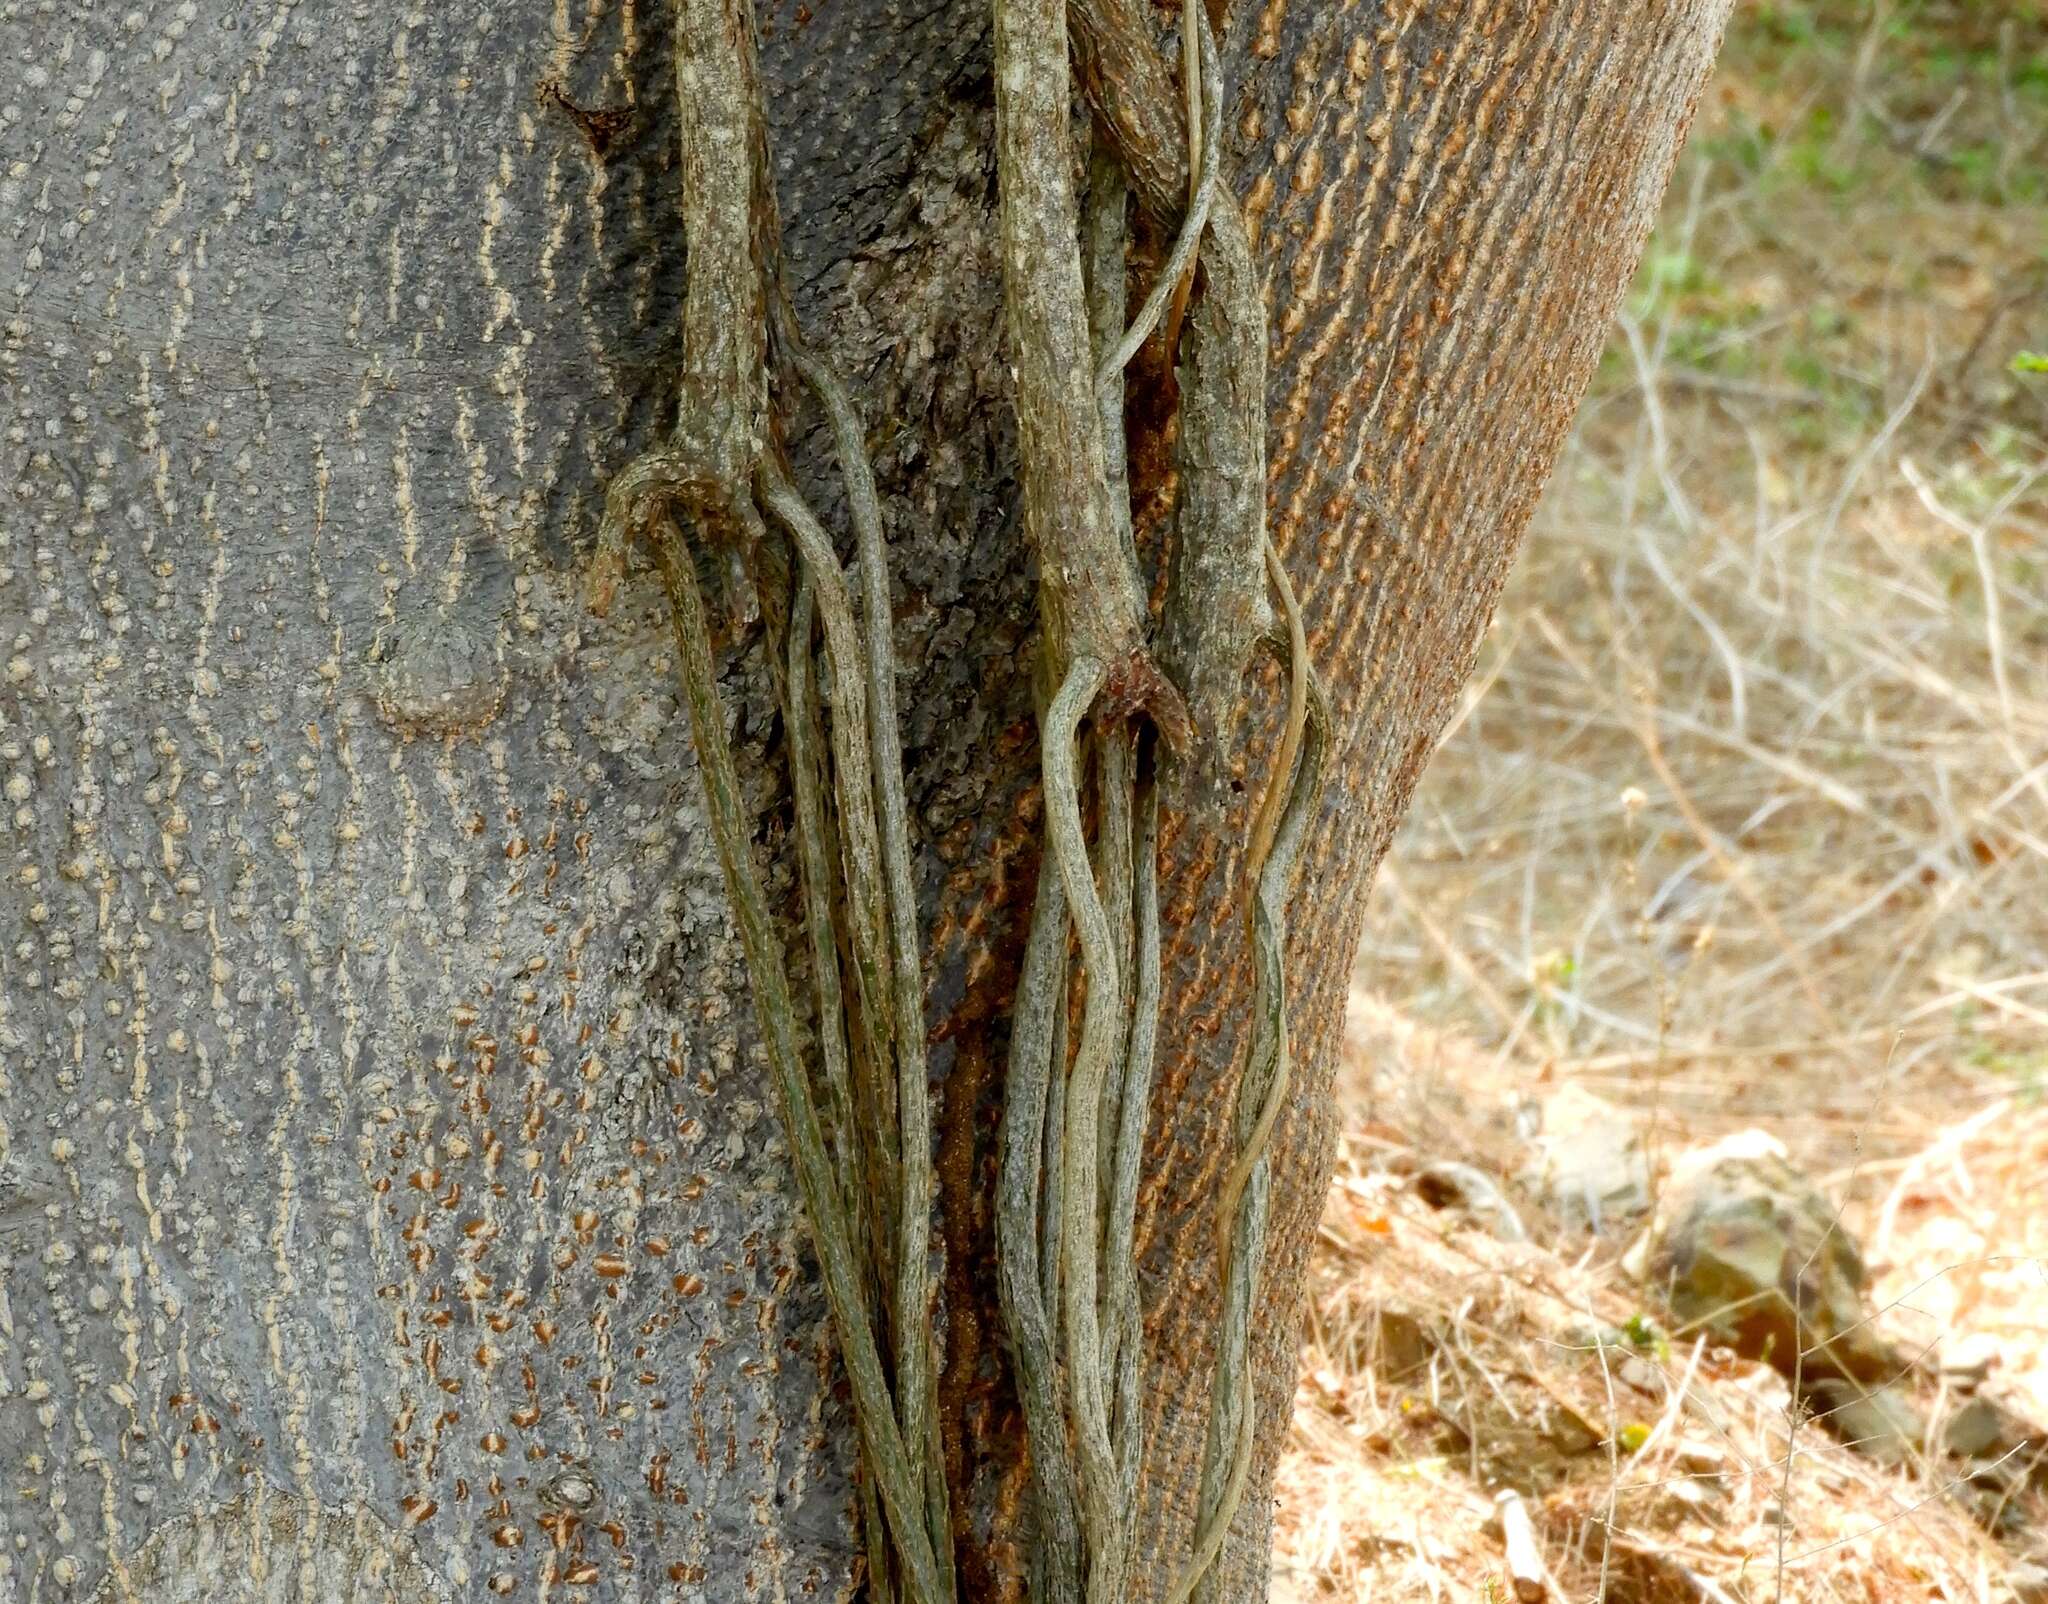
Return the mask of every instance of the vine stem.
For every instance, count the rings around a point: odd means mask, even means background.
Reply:
[[[1221,807],[1225,747],[1257,640],[1271,622],[1261,564],[1265,524],[1266,333],[1264,297],[1242,208],[1221,171],[1222,72],[1204,5],[1192,4],[1183,35],[1196,45],[1201,66],[1184,84],[1202,84],[1197,147],[1182,96],[1157,46],[1146,0],[1072,0],[1070,12],[1082,86],[1130,179],[1138,204],[1161,229],[1184,232],[1191,196],[1203,193],[1199,174],[1212,158],[1220,165],[1199,239],[1203,291],[1178,342],[1181,410],[1175,453],[1181,496],[1157,638],[1159,668],[1185,701],[1186,732],[1168,747],[1178,800],[1213,815]]]
[[[1253,1029],[1234,1122],[1238,1151],[1222,1192],[1224,1309],[1191,1562],[1172,1598],[1216,1591],[1213,1564],[1244,1495],[1254,1435],[1248,1333],[1269,1208],[1271,1137],[1289,1080],[1284,919],[1292,866],[1318,795],[1329,735],[1297,601],[1264,530],[1264,318],[1244,218],[1221,174],[1221,75],[1205,7],[1186,0],[1182,28],[1186,164],[1160,150],[1177,105],[1135,94],[1160,74],[1139,0],[1073,0],[1081,56],[1107,42],[1133,71],[1096,77],[1088,89],[1147,210],[1179,227],[1168,259],[1128,327],[1123,326],[1126,186],[1113,162],[1091,171],[1087,275],[1070,170],[1067,0],[994,0],[997,134],[1005,308],[1014,366],[1024,524],[1039,561],[1045,707],[1040,730],[1047,848],[1013,1029],[998,1198],[999,1287],[1016,1354],[1042,1526],[1033,1571],[1043,1604],[1120,1604],[1125,1595],[1139,1460],[1140,1314],[1133,1241],[1161,993],[1157,749],[1192,750],[1183,684],[1212,748],[1267,617],[1261,560],[1287,620],[1288,716],[1246,854],[1254,974]],[[933,1348],[931,1109],[918,912],[897,705],[891,596],[880,504],[857,410],[839,378],[804,346],[782,286],[751,0],[677,0],[676,70],[688,264],[680,408],[670,440],[614,480],[599,568],[606,585],[626,526],[649,523],[671,605],[684,689],[715,839],[871,1471],[860,1494],[877,1588],[900,1580],[911,1604],[950,1604],[956,1593]],[[825,1098],[839,1145],[829,1142],[798,1047],[795,1010],[718,701],[711,636],[684,530],[749,565],[787,726]],[[1184,491],[1161,632],[1171,677],[1153,663],[1124,462],[1122,369],[1164,319],[1172,346],[1201,260],[1207,286],[1193,313],[1177,452]],[[783,471],[769,401],[770,324],[778,345],[825,409],[845,482],[857,555],[859,601],[827,533]],[[1084,1002],[1070,1070],[1067,1037],[1070,944],[1078,941]],[[823,716],[811,652],[820,626],[831,677],[830,720]],[[1091,855],[1083,802],[1084,752],[1092,758],[1098,835]],[[858,1010],[847,1008],[841,942],[855,971]],[[886,1282],[887,1319],[876,1324],[869,1281]],[[1160,175],[1185,176],[1185,199],[1161,196]],[[764,510],[789,538],[769,539]]]
[[[811,951],[817,1023],[829,1115],[828,1127],[838,1138],[833,1147],[840,1199],[850,1205],[860,1196],[859,1146],[855,1138],[855,1108],[838,953],[833,941],[831,857],[816,748],[818,726],[810,669],[810,640],[816,617],[814,586],[808,572],[799,579],[792,602],[787,668],[790,702],[788,732],[799,859]]]
[[[886,557],[873,478],[853,404],[827,367],[804,352],[780,279],[780,238],[758,70],[753,0],[676,0],[674,63],[686,262],[677,415],[668,440],[614,477],[592,590],[600,609],[615,580],[627,531],[649,529],[668,591],[694,737],[718,850],[835,1326],[853,1387],[856,1421],[910,1604],[949,1604],[955,1595],[950,1516],[936,1403],[930,1246],[933,1181],[921,966],[896,707]],[[712,548],[745,561],[768,633],[769,664],[790,736],[805,914],[814,966],[823,1088],[839,1147],[828,1145],[801,1057],[785,961],[751,854],[751,837],[717,700],[712,646],[684,527]],[[770,332],[780,335],[831,414],[861,550],[865,640],[832,542],[783,471],[770,402]],[[822,624],[834,702],[829,733],[860,1028],[850,1036],[833,899],[834,822],[824,802],[811,646],[814,619]],[[791,595],[787,546],[764,526],[764,507],[786,531],[802,568]],[[891,1587],[878,1523],[868,1523],[878,1589]],[[869,1282],[888,1283],[890,1301],[879,1331]]]
[[[1211,210],[1220,164],[1220,98],[1212,104],[1211,136],[1194,176],[1189,206],[1167,259],[1127,330],[1097,368],[1097,384],[1104,385],[1122,371],[1156,328],[1169,299],[1179,301],[1186,286],[1192,281],[1192,271]],[[1201,0],[1190,0],[1191,9]]]
[[[1295,770],[1308,720],[1310,696],[1315,684],[1302,617],[1293,586],[1276,548],[1267,540],[1266,555],[1268,573],[1281,600],[1286,625],[1287,709],[1271,778],[1262,796],[1246,855],[1248,925],[1255,945],[1260,938],[1264,869],[1269,861],[1282,815],[1293,799]],[[1287,1094],[1290,1066],[1285,1044],[1284,1021],[1274,1082],[1220,1192],[1221,1256],[1226,1271],[1229,1264],[1231,1223],[1252,1168],[1264,1155]],[[1280,904],[1284,907],[1287,887],[1280,887]]]
[[[896,666],[887,550],[878,496],[858,410],[835,372],[805,346],[785,308],[780,316],[792,364],[826,410],[847,495],[855,537],[866,634],[867,717],[874,755],[875,801],[879,812],[895,1034],[901,1209],[894,1298],[897,1371],[902,1427],[907,1440],[928,1444],[928,1519],[950,1583],[950,1511],[938,1441],[935,1368],[931,1348],[930,1217],[933,1183],[929,1080],[924,1018],[924,984],[897,701]]]
[[[1159,800],[1157,784],[1149,777],[1141,783],[1136,800],[1136,828],[1131,857],[1134,870],[1135,948],[1128,1042],[1125,1048],[1104,1251],[1110,1277],[1104,1297],[1109,1362],[1114,1370],[1115,1430],[1125,1504],[1134,1499],[1139,1469],[1140,1427],[1141,1310],[1135,1263],[1135,1218],[1154,1068],[1162,984],[1158,858]]]
[[[1110,1390],[1111,1435],[1127,1504],[1135,1487],[1140,1441],[1138,1294],[1134,1256],[1135,1201],[1153,1068],[1159,1006],[1157,889],[1156,788],[1139,777],[1147,756],[1138,728],[1115,720],[1096,738],[1099,799],[1098,870],[1125,975],[1123,1037],[1101,1104],[1103,1189],[1101,1313],[1105,1386]],[[1082,221],[1090,339],[1096,351],[1114,346],[1123,330],[1128,292],[1126,265],[1128,186],[1121,167],[1103,140],[1092,149]],[[1104,510],[1133,569],[1137,569],[1124,434],[1124,384],[1120,366],[1106,361],[1096,373],[1105,452]]]
[[[1042,736],[1047,833],[1075,926],[1088,978],[1080,1037],[1068,1078],[1061,1171],[1062,1312],[1067,1336],[1067,1378],[1083,1498],[1083,1524],[1089,1547],[1088,1599],[1106,1602],[1118,1598],[1124,1557],[1124,1508],[1105,1395],[1098,1295],[1100,1107],[1104,1080],[1116,1049],[1123,1008],[1115,937],[1094,880],[1079,807],[1077,775],[1078,728],[1108,677],[1100,660],[1077,658],[1046,713]]]
[[[1203,0],[1184,0],[1181,24],[1182,69],[1189,142],[1188,160],[1191,179],[1189,209],[1191,217],[1197,209],[1206,211],[1203,182],[1196,174],[1216,162],[1220,140],[1221,86],[1208,86],[1207,99],[1217,122],[1214,129],[1205,127],[1203,113],[1205,91],[1204,46],[1209,23]],[[1193,282],[1192,263],[1175,273],[1172,282],[1172,307],[1168,318],[1165,342],[1169,356],[1177,349],[1178,337]]]
[[[996,134],[1005,321],[1015,387],[1023,523],[1038,559],[1043,650],[1051,685],[1060,685],[1073,661],[1093,657],[1122,699],[1134,702],[1163,681],[1150,667],[1140,578],[1106,514],[1103,492],[1107,469],[1079,246],[1080,222],[1071,165],[1067,16],[1065,0],[995,0]]]
[[[940,1572],[927,1532],[923,1482],[898,1426],[867,1314],[848,1222],[798,1049],[795,1016],[783,955],[751,851],[751,832],[717,694],[708,622],[691,560],[675,520],[663,512],[654,527],[654,546],[668,594],[681,671],[717,851],[747,961],[766,1053],[784,1110],[795,1169],[854,1395],[856,1420],[915,1600],[922,1604],[944,1604]]]
[[[1216,1590],[1213,1568],[1244,1497],[1256,1441],[1255,1399],[1249,1365],[1250,1311],[1263,1261],[1269,1206],[1270,1136],[1285,1097],[1290,1061],[1287,1014],[1285,908],[1302,839],[1319,806],[1330,742],[1330,705],[1303,652],[1298,657],[1289,645],[1284,660],[1306,682],[1298,758],[1291,775],[1276,766],[1270,790],[1285,793],[1285,803],[1267,853],[1257,872],[1253,898],[1252,949],[1254,964],[1253,1030],[1236,1113],[1237,1164],[1246,1174],[1224,1226],[1228,1234],[1220,1250],[1224,1296],[1213,1407],[1205,1449],[1196,1537],[1192,1559],[1168,1595],[1168,1604],[1183,1604],[1200,1589],[1206,1597]]]
[[[1065,1073],[1064,1040],[1055,1020],[1066,1013],[1070,924],[1061,874],[1049,863],[1041,871],[1014,1004],[1001,1127],[997,1208],[997,1263],[999,1295],[1013,1350],[1020,1399],[1025,1413],[1038,1518],[1033,1597],[1041,1604],[1074,1604],[1079,1597],[1078,1558],[1081,1540],[1074,1469],[1058,1393],[1058,1364],[1045,1277],[1051,1255],[1041,1249],[1041,1200],[1053,1080]]]
[[[793,607],[787,671],[792,782],[797,808],[798,840],[809,888],[813,854],[823,895],[807,891],[807,920],[819,975],[829,977],[830,997],[820,988],[820,1035],[829,1079],[847,1033],[844,1001],[839,984],[830,885],[831,852],[823,839],[830,822],[821,797],[806,798],[806,787],[815,785],[813,678],[810,665],[811,611],[822,619],[834,701],[830,740],[850,914],[848,935],[867,1048],[847,1095],[860,1123],[842,1127],[849,1150],[862,1152],[862,1192],[876,1219],[876,1266],[891,1263],[900,1200],[900,1166],[891,1088],[877,1081],[872,1055],[889,1049],[895,1028],[885,930],[886,920],[863,663],[866,655],[845,576],[828,537],[808,505],[777,466],[765,462],[756,474],[764,507],[791,534],[799,559],[798,607]]]
[[[839,954],[834,938],[831,830],[819,775],[818,733],[821,723],[812,672],[811,643],[816,614],[814,586],[810,574],[802,574],[794,593],[788,644],[789,752],[808,933],[811,941],[818,1028],[830,1105],[833,1148],[842,1199],[851,1209],[868,1199],[869,1238],[854,1237],[854,1255],[863,1284],[872,1278],[887,1246],[888,1228],[875,1222],[872,1200],[876,1189],[862,1185],[865,1172],[886,1156],[863,1125],[870,1104],[855,1088],[849,1060]],[[891,1604],[885,1529],[873,1477],[863,1476],[858,1489],[862,1538],[876,1604]]]

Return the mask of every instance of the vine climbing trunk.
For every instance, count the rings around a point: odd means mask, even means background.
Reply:
[[[1270,1468],[1291,1393],[1294,1308],[1330,1153],[1329,1071],[1364,890],[1456,691],[1635,260],[1717,39],[1727,0],[1141,6],[1130,0],[547,7],[195,0],[179,8],[0,8],[0,452],[0,1463],[0,1598],[542,1598],[1250,1599],[1263,1594]]]

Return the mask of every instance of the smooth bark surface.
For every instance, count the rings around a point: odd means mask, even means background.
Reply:
[[[659,583],[643,565],[603,620],[580,604],[604,483],[673,418],[680,257],[666,13],[597,5],[0,1],[0,677],[0,1599],[842,1597],[856,1579],[849,1424],[704,814]],[[1727,0],[1242,1],[1225,34],[1228,155],[1270,293],[1269,506],[1337,712],[1331,786],[1293,913],[1294,1099],[1277,1135],[1271,1271],[1258,1324],[1262,1462],[1225,1560],[1228,1599],[1262,1593],[1269,1466],[1291,1392],[1296,1299],[1330,1154],[1329,1071],[1364,888],[1444,720],[1632,268],[1717,39]],[[763,16],[776,175],[799,318],[858,388],[890,521],[904,731],[929,940],[945,1369],[941,1396],[965,1598],[1018,1595],[1019,1430],[994,1312],[995,1095],[1041,839],[1030,679],[1035,587],[1015,517],[1014,438],[1000,315],[986,7],[831,0]],[[1239,880],[1244,796],[1216,822],[1166,820],[1165,994],[1140,1240],[1150,1398],[1135,1585],[1162,1586],[1192,1530],[1215,1302],[1214,1219],[1250,986]],[[783,751],[759,646],[742,619],[725,643],[725,697],[772,894],[795,898]],[[1253,793],[1278,703],[1267,681],[1237,748]],[[799,411],[790,438],[800,471],[827,460],[823,420]]]

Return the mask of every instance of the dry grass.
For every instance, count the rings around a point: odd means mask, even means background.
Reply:
[[[1784,133],[1759,157],[1739,132],[1774,114],[1793,125],[1887,77],[1855,33],[1801,76],[1738,33],[1722,95],[1703,120],[1648,266],[1497,620],[1468,699],[1416,802],[1369,927],[1361,978],[1424,1019],[1461,1025],[1509,1059],[1549,1061],[1625,1099],[1663,1099],[1687,1126],[1797,1118],[1827,1159],[1860,1129],[1880,1154],[1906,1152],[1953,1099],[2037,1095],[2048,1061],[2048,380],[2005,371],[2011,351],[2048,342],[2048,201],[2002,206],[1933,181],[1921,159],[1855,146],[1868,173],[1842,194],[1798,174],[1849,159],[1827,135]],[[2040,26],[2009,47],[2048,58],[2048,26]],[[1895,86],[1888,118],[1921,116]],[[1954,137],[1968,112],[1950,110],[1937,136]],[[2048,93],[2026,103],[2048,129]]]
[[[2048,1413],[2048,583],[2048,378],[2013,370],[2014,353],[2048,344],[2048,20],[2034,6],[1843,4],[1745,7],[1643,274],[1459,712],[1376,892],[1357,984],[1379,1000],[1348,1096],[1357,1136],[1331,1207],[1295,1451],[1282,1474],[1283,1560],[1301,1597],[1476,1598],[1499,1547],[1483,1534],[1489,1467],[1428,1445],[1479,1391],[1510,1412],[1541,1407],[1500,1378],[1524,1370],[1611,1438],[1614,1419],[1657,1424],[1678,1380],[1668,1365],[1604,1413],[1606,1377],[1557,1333],[1633,1311],[1606,1253],[1581,1263],[1445,1231],[1388,1176],[1402,1144],[1505,1167],[1515,1095],[1531,1081],[1575,1082],[1642,1113],[1664,1150],[1760,1123],[1787,1142],[1867,1244],[1902,1341],[1965,1327],[1996,1340],[2012,1396]],[[1719,1424],[1684,1405],[1642,1463],[1564,1473],[1539,1506],[1564,1597],[1833,1598],[1997,1598],[2002,1554],[1934,1491],[1942,1471],[1882,1472],[1803,1432],[1787,1487],[1783,1384],[1704,1367],[1694,1378]],[[1425,1414],[1368,1360],[1372,1311],[1391,1298],[1442,1329]],[[1677,1443],[1704,1432],[1734,1467],[1698,1510],[1671,1505]],[[1764,1505],[1788,1494],[1793,1513],[1783,1574]],[[1663,1562],[1588,1537],[1636,1530]]]
[[[1550,1573],[1550,1597],[1644,1604],[1672,1601],[2008,1600],[2016,1554],[1982,1531],[1951,1465],[1937,1461],[1884,1469],[1806,1421],[1777,1372],[1699,1343],[1668,1340],[1607,1249],[1545,1246],[1559,1234],[1521,1199],[1537,1241],[1513,1242],[1426,1203],[1412,1176],[1421,1159],[1382,1124],[1362,1127],[1346,1144],[1324,1219],[1290,1450],[1280,1469],[1276,1597],[1283,1602],[1511,1598],[1491,1496],[1508,1487],[1529,1499]],[[1946,1192],[1989,1126],[1945,1134],[1892,1172],[1854,1228],[1896,1256],[1879,1274],[1882,1326],[1903,1348],[1923,1343],[1955,1313],[1997,1339],[2006,1371],[1999,1396],[2048,1419],[2028,1387],[2048,1378],[2038,1258],[1988,1250],[2039,1239],[2048,1151],[2048,1111],[2036,1111],[2000,1137],[1990,1167],[1972,1167],[1977,1208],[1960,1214]],[[1494,1055],[1420,1027],[1361,995],[1354,998],[1347,1063],[1356,1095],[1370,1097],[1369,1080],[1467,1090],[1462,1107],[1497,1106],[1503,1087]],[[1512,1140],[1479,1114],[1451,1137],[1505,1173]],[[1938,1417],[1953,1400],[1924,1385],[1919,1402]],[[1945,1275],[1961,1256],[1972,1273]]]

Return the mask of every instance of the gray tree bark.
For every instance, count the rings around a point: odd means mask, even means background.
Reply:
[[[659,586],[642,573],[602,621],[580,604],[604,480],[666,427],[681,276],[660,8],[379,0],[0,0],[0,787],[0,1599],[740,1599],[847,1595],[857,1584],[849,1425],[697,786]],[[1729,0],[1240,0],[1227,21],[1230,154],[1271,292],[1270,510],[1337,702],[1339,749],[1295,924],[1296,1097],[1278,1136],[1272,1257],[1260,1334],[1262,1466],[1225,1558],[1228,1597],[1263,1595],[1269,1473],[1291,1394],[1296,1297],[1330,1156],[1329,1070],[1364,889],[1449,708],[1638,254]],[[996,259],[986,7],[971,0],[782,0],[762,13],[778,184],[799,317],[860,390],[891,520],[907,751],[929,930],[946,1370],[942,1398],[965,1597],[1018,1598],[1024,1485],[994,1306],[987,1205],[1009,988],[1037,871],[1030,560],[1018,540]],[[1213,1212],[1250,977],[1235,907],[1242,802],[1216,827],[1169,828],[1166,998],[1142,1230],[1150,1398],[1140,1589],[1170,1575],[1191,1529],[1215,1291]],[[741,629],[726,651],[728,701],[771,873],[792,881],[767,670]],[[1269,687],[1239,739],[1254,780],[1276,708]],[[792,439],[800,466],[826,458],[816,418]]]

